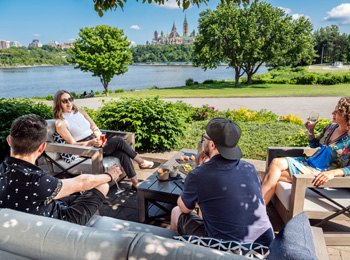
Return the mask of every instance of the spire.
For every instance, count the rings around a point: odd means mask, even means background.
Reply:
[[[174,31],[175,30],[176,32],[175,20],[173,23],[172,31]]]
[[[185,24],[187,24],[187,18],[185,13],[184,25]]]

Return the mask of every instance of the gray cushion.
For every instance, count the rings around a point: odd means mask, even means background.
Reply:
[[[122,220],[104,216],[105,217],[98,216],[94,216],[86,225],[92,227],[102,230],[108,230],[119,231],[123,230],[125,231],[140,232],[151,233],[163,237],[170,238],[174,238],[172,237],[180,235],[175,231],[164,228],[144,224],[130,221]]]

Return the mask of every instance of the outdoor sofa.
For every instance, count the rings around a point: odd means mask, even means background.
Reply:
[[[17,260],[32,259],[60,259],[64,260],[77,259],[97,260],[122,259],[150,259],[154,260],[161,259],[226,259],[243,260],[249,258],[246,257],[172,239],[179,234],[174,231],[163,228],[128,221],[120,220],[108,217],[94,216],[86,226],[82,226],[51,218],[39,216],[7,209],[0,209],[0,259],[13,259]],[[306,214],[302,213],[290,220],[280,232],[270,246],[270,253],[267,259],[291,259],[295,260],[320,259],[329,259],[322,233],[318,228],[311,230]],[[317,251],[317,258],[315,254],[315,247]]]

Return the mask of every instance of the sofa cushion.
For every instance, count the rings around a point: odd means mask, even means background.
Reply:
[[[63,159],[66,163],[70,163],[74,161],[76,159],[80,157],[77,155],[69,154],[65,153],[61,153],[61,155]],[[66,144],[67,144],[65,140],[57,133],[55,132],[53,135],[54,141],[55,143]]]
[[[305,212],[303,212],[292,218],[286,225],[285,225],[272,242],[269,247],[270,253],[267,257],[267,259],[276,260],[274,259],[295,260],[317,260],[313,240],[310,224]]]
[[[211,248],[216,250],[228,252],[252,258],[263,259],[269,254],[269,248],[260,244],[256,243],[246,243],[234,241],[227,241],[219,239],[212,238],[206,237],[202,237],[190,235],[191,236],[174,236],[174,239],[185,242]]]

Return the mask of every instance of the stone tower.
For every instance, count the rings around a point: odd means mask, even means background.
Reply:
[[[183,25],[183,36],[188,36],[188,25],[186,15],[185,16],[185,17]]]
[[[154,33],[154,40],[157,41],[158,41],[158,32],[156,30]]]

